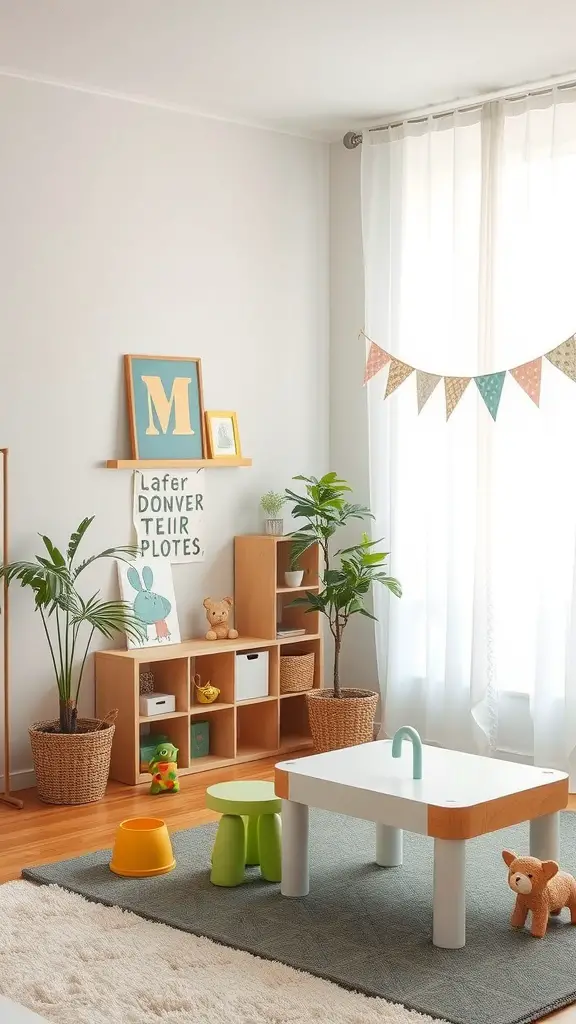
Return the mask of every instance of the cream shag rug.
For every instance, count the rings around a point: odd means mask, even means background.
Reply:
[[[0,993],[56,1024],[152,1024],[157,1020],[175,1024],[404,1024],[430,1024],[432,1019],[380,999],[365,997],[288,967],[158,924],[148,922],[132,913],[94,903],[54,886],[38,886],[20,880],[0,886]]]

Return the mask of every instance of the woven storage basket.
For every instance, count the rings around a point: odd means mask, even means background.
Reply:
[[[299,655],[280,656],[280,692],[284,693],[305,691],[311,689],[313,685],[315,656],[313,652]]]
[[[338,699],[334,698],[332,690],[316,690],[307,693],[306,697],[310,726],[315,749],[319,752],[343,748],[371,741],[373,737],[373,726],[378,700],[378,694],[372,691],[353,689],[341,689],[342,696]]]
[[[146,695],[154,692],[155,686],[155,680],[154,673],[149,670],[141,670],[139,674],[139,691],[140,695]]]
[[[78,719],[76,734],[41,731],[51,726],[58,726],[57,722],[37,722],[29,729],[37,787],[38,796],[41,801],[51,804],[75,805],[96,802],[104,797],[109,774],[111,750],[115,727],[113,722],[118,712],[113,712],[104,719]]]

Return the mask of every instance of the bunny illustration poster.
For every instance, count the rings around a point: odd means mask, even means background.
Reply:
[[[146,628],[146,638],[140,642],[128,636],[128,648],[135,648],[180,643],[180,634],[173,583],[171,564],[168,560],[156,558],[141,558],[131,562],[117,561],[121,597],[132,605],[135,614]]]

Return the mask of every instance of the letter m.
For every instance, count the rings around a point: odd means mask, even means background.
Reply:
[[[142,376],[142,380],[146,387],[148,404],[148,425],[146,429],[146,435],[158,435],[159,431],[156,426],[154,412],[164,435],[168,432],[172,410],[174,410],[174,424],[173,435],[190,435],[194,434],[190,421],[189,398],[188,388],[192,378],[182,377],[175,377],[172,384],[172,389],[169,398],[167,397],[160,377],[156,376]]]

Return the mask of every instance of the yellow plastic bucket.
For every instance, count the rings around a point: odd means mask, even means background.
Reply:
[[[167,827],[164,821],[157,818],[148,817],[127,819],[120,824],[117,830],[109,869],[118,875],[125,877],[143,877],[160,875],[172,871],[176,864]]]

